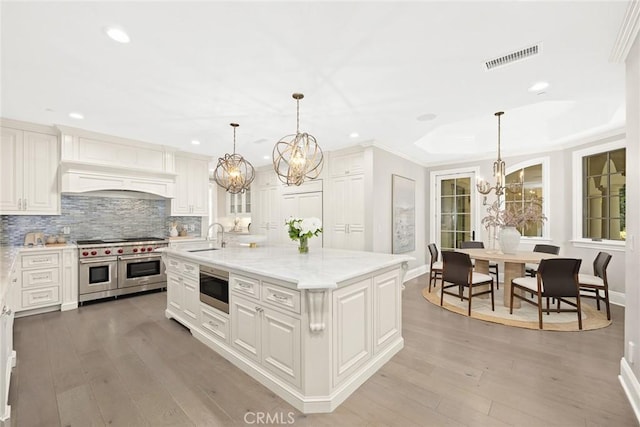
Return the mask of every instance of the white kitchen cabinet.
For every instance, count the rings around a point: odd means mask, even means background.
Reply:
[[[251,214],[252,208],[252,193],[250,188],[243,193],[238,193],[234,194],[226,192],[226,196],[227,214],[235,216],[246,216],[247,214]]]
[[[201,327],[204,334],[226,344],[229,339],[229,315],[213,308],[204,303],[200,303]]]
[[[365,176],[362,174],[331,177],[330,182],[330,190],[327,196],[327,203],[329,207],[329,223],[323,229],[331,233],[330,242],[331,248],[358,250],[365,250],[365,202],[364,198]]]
[[[166,313],[168,317],[174,317],[186,326],[191,327],[195,327],[199,326],[201,312],[200,305],[199,266],[195,263],[179,260],[173,258],[168,261],[164,260],[165,264],[167,276],[167,306]]]
[[[58,138],[54,135],[6,127],[2,127],[0,147],[2,154],[0,158],[0,214],[25,215],[60,215],[60,194],[58,186],[58,166],[60,159]]]
[[[323,214],[323,192],[308,192],[310,193],[290,194],[285,194],[282,196],[281,207],[283,218],[295,217],[299,218],[318,217],[322,222]],[[323,243],[323,233],[308,240],[310,248],[317,247],[322,247]],[[297,245],[298,241],[291,241]]]
[[[372,310],[371,279],[367,279],[350,286],[336,290],[333,294],[333,323],[337,328],[333,336],[333,356],[335,360],[333,367],[333,385],[337,386],[371,358],[372,354],[372,338],[371,331],[373,316]]]
[[[364,174],[364,156],[362,152],[358,152],[354,153],[337,155],[331,155],[329,169],[331,177],[338,176]]]
[[[16,268],[17,282],[11,289],[13,310],[17,313],[33,310],[39,313],[38,309],[44,309],[60,305],[62,301],[62,282],[74,279],[63,277],[64,268],[62,261],[63,249],[43,249],[27,251],[19,254]]]
[[[206,216],[208,213],[208,186],[209,180],[208,159],[176,154],[175,156],[176,184],[176,191],[175,196],[171,201],[171,216]]]
[[[282,242],[287,235],[284,224],[285,218],[281,215],[280,196],[280,190],[279,186],[271,186],[258,189],[258,209],[255,215],[256,220],[252,215],[252,222],[254,222],[258,229],[257,234],[267,235],[267,241],[272,244]]]
[[[271,308],[267,301],[256,301],[232,294],[231,299],[231,342],[232,346],[254,361],[259,363],[273,374],[297,387],[301,387],[301,322],[299,317],[287,314]]]
[[[402,304],[401,300],[402,296],[402,284],[399,270],[393,270],[374,277],[373,282],[373,350],[375,355],[390,343],[397,339],[401,336],[402,324]]]
[[[10,301],[5,299],[0,305],[0,425],[11,426],[11,409],[8,400],[12,369],[16,363],[16,354],[13,348],[13,332],[14,314],[13,307]],[[18,278],[15,268],[9,276],[9,293],[13,287],[17,286]]]

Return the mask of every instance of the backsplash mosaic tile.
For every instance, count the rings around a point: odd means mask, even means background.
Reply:
[[[68,240],[126,237],[167,237],[172,222],[177,222],[180,226],[193,227],[193,231],[189,231],[188,235],[199,236],[201,232],[201,217],[179,217],[169,216],[170,209],[166,200],[90,196],[82,195],[61,195],[61,215],[26,216],[16,215],[0,215],[0,246],[18,246],[23,244],[25,234],[29,232],[43,232],[47,235],[63,235],[63,227],[70,227],[70,234],[66,236]]]

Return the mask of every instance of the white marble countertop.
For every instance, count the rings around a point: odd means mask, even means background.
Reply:
[[[252,248],[245,246],[224,248],[217,250],[197,252],[189,252],[190,249],[202,249],[203,245],[161,249],[164,253],[177,255],[198,263],[231,269],[237,271],[251,273],[294,284],[298,289],[334,289],[340,283],[384,268],[396,266],[414,259],[405,255],[395,255],[370,252],[320,248],[311,248],[308,254],[300,254],[295,245],[267,246]]]

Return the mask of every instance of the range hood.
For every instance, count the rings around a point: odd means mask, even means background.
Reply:
[[[103,165],[87,162],[64,160],[60,163],[61,193],[80,193],[110,190],[132,191],[149,193],[172,199],[175,195],[175,184],[176,174],[174,173],[141,169],[125,168],[109,165]]]

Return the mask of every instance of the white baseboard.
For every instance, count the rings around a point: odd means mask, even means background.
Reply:
[[[408,271],[407,272],[404,279],[404,282],[406,282],[427,273],[428,271],[428,266],[425,264]]]
[[[640,423],[640,383],[624,357],[622,357],[620,365],[620,374],[618,377],[620,382],[639,423]]]
[[[78,308],[78,301],[72,301],[74,302],[69,302],[61,304],[61,311],[66,311],[76,309]]]
[[[626,294],[621,292],[613,291],[610,290],[609,293],[610,303],[616,305],[624,307],[626,306]]]

